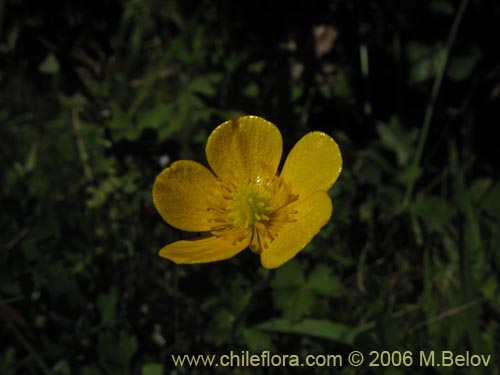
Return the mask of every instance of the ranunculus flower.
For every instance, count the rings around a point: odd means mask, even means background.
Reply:
[[[261,264],[268,269],[279,267],[300,252],[330,219],[332,212],[332,202],[327,192],[339,176],[342,166],[341,153],[335,141],[325,133],[317,131],[309,133],[299,140],[290,152],[280,172],[278,168],[282,154],[282,137],[277,127],[265,119],[255,116],[244,116],[221,124],[210,134],[206,147],[206,157],[212,171],[194,161],[184,160],[176,161],[157,176],[153,189],[153,201],[162,218],[172,226],[185,231],[204,233],[201,237],[172,243],[162,248],[159,255],[177,263],[204,263],[229,259],[248,247],[255,253],[260,255]]]

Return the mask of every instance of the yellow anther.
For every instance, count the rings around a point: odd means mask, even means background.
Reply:
[[[270,244],[276,237],[280,229],[285,223],[295,221],[292,216],[296,212],[286,207],[297,199],[296,195],[292,194],[290,186],[277,176],[256,178],[241,186],[235,183],[219,181],[221,194],[215,201],[215,207],[208,210],[215,215],[209,222],[214,224],[211,231],[213,235],[226,235],[230,231],[237,231],[251,236],[250,247],[254,252],[259,253],[268,248]],[[232,241],[236,241],[240,238],[232,238]]]

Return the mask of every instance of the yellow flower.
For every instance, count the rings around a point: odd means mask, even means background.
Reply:
[[[162,248],[158,254],[177,263],[204,263],[229,259],[248,247],[260,256],[261,264],[268,269],[279,267],[292,258],[305,247],[328,221],[332,213],[332,202],[327,192],[339,176],[342,166],[341,154],[336,142],[327,134],[317,131],[306,134],[291,150],[279,174],[278,168],[282,154],[282,137],[276,126],[264,119],[256,116],[244,116],[221,124],[210,134],[206,147],[206,158],[213,172],[197,162],[185,160],[176,161],[157,176],[153,189],[153,201],[162,218],[172,226],[185,231],[206,232],[200,238],[175,242]]]

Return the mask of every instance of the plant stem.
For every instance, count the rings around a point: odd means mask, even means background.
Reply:
[[[460,26],[469,0],[462,0],[457,11],[443,52],[443,56],[440,64],[439,65],[433,85],[430,97],[428,101],[416,151],[412,166],[412,173],[407,184],[403,204],[403,208],[407,207],[411,199],[418,176],[417,170],[420,164],[425,144],[427,140],[429,130],[434,114],[436,101],[440,91],[450,55],[451,50],[455,41]]]
[[[89,156],[86,149],[85,143],[81,134],[81,131],[79,115],[79,109],[75,104],[72,108],[71,117],[71,121],[73,129],[75,136],[77,149],[83,166],[84,175],[86,180],[89,181],[93,180],[93,173],[89,163]]]

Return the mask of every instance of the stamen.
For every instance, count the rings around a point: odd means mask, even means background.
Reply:
[[[213,225],[210,231],[214,236],[224,236],[234,245],[249,238],[249,246],[253,252],[260,253],[269,248],[270,244],[275,240],[284,225],[297,220],[293,217],[298,211],[288,208],[289,204],[297,200],[298,196],[292,193],[290,185],[279,176],[272,175],[266,171],[263,175],[248,179],[247,183],[239,184],[234,178],[227,181],[217,180],[217,189],[211,193],[211,207],[206,210],[213,216],[207,221]]]

